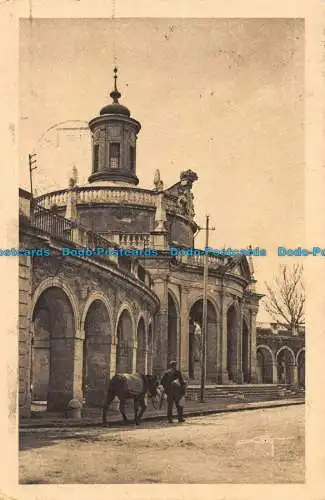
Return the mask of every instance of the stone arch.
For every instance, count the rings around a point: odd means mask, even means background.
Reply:
[[[227,368],[229,380],[233,381],[237,381],[238,371],[237,367],[238,361],[238,337],[240,333],[240,312],[238,303],[234,300],[229,306],[227,310]]]
[[[147,357],[147,372],[148,374],[152,374],[153,366],[153,358],[154,346],[153,327],[153,323],[151,320],[148,325],[147,340],[147,348],[148,352]]]
[[[76,340],[76,326],[77,322],[74,312],[74,306],[71,302],[69,297],[59,282],[60,286],[51,286],[49,281],[38,288],[33,300],[32,317],[33,328],[31,373],[32,389],[32,400],[47,400],[47,409],[52,410],[63,410],[71,398],[80,396],[81,388],[76,386],[75,381],[78,376],[75,372],[77,365],[75,361]],[[52,283],[59,283],[53,279]]]
[[[117,317],[116,328],[116,341],[117,345],[116,352],[116,373],[133,373],[134,369],[134,362],[135,330],[135,324],[132,310],[128,303],[124,303],[120,309]]]
[[[94,294],[92,302],[87,301],[84,312],[81,324],[84,335],[83,348],[83,393],[85,401],[88,406],[101,406],[110,374],[110,359],[112,339],[112,325],[109,311],[107,307],[107,300],[103,301],[100,294]]]
[[[249,382],[250,376],[249,357],[250,359],[249,353],[250,355],[250,332],[249,330],[248,323],[245,317],[243,317],[242,320],[242,342],[241,361],[243,377],[243,382]]]
[[[172,290],[168,289],[168,326],[167,349],[167,362],[173,360],[178,361],[179,355],[179,342],[180,320],[180,311],[179,304],[175,295]]]
[[[296,362],[297,363],[298,363],[298,359],[301,354],[304,353],[305,353],[305,347],[304,347],[300,349],[299,349],[297,353],[295,358]]]
[[[207,297],[208,302],[210,302],[212,306],[213,306],[216,312],[217,317],[221,316],[220,315],[220,308],[218,303],[213,297],[208,294]],[[204,301],[203,300],[203,294],[198,294],[189,301],[189,306],[188,308],[190,311],[194,304],[200,300]]]
[[[123,302],[123,303],[120,307],[116,317],[115,335],[116,339],[118,336],[118,323],[121,316],[125,309],[129,312],[131,318],[132,326],[132,338],[134,343],[136,339],[136,326],[133,311],[131,305],[127,302]]]
[[[32,297],[31,306],[31,310],[34,311],[37,302],[39,298],[47,289],[52,288],[58,288],[62,290],[68,298],[70,302],[72,307],[75,320],[75,331],[78,332],[80,331],[80,317],[79,312],[80,308],[76,296],[71,289],[62,279],[55,277],[49,277],[42,281],[38,286],[33,293]]]
[[[145,322],[144,318],[141,313],[137,322],[137,340],[136,363],[136,372],[141,373],[146,373],[146,365],[147,343],[147,338]]]
[[[189,342],[188,346],[189,350],[189,376],[191,379],[198,380],[201,374],[202,338],[203,304],[203,298],[198,297],[191,305],[189,309]],[[206,344],[206,376],[209,381],[216,381],[217,377],[217,354],[218,332],[218,313],[214,303],[209,297],[207,300],[207,321]]]
[[[275,362],[275,357],[273,352],[269,346],[262,344],[256,346],[256,353],[257,365],[256,363],[257,381],[259,383],[274,383],[273,374],[273,369]]]
[[[286,346],[282,346],[278,351],[276,355],[277,364],[278,370],[278,383],[282,384],[291,385],[294,383],[295,358],[294,353],[290,347]]]
[[[301,348],[298,352],[296,356],[296,362],[298,374],[298,386],[302,388],[305,388],[305,348]]]
[[[88,298],[83,308],[80,321],[80,335],[83,340],[85,336],[85,332],[84,327],[86,318],[89,308],[94,301],[97,300],[101,301],[105,306],[107,311],[109,323],[109,328],[112,335],[114,331],[113,324],[113,320],[114,314],[112,305],[108,298],[104,293],[100,292],[92,292]]]

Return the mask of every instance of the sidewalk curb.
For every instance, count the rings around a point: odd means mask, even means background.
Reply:
[[[184,411],[184,417],[189,417],[211,415],[215,414],[253,410],[274,408],[295,405],[300,405],[305,404],[305,399],[297,399],[293,400],[256,402],[241,404],[231,404],[227,407],[223,408],[207,409],[206,410],[202,409]],[[58,422],[48,423],[33,422],[19,423],[19,432],[34,429],[44,428],[48,429],[55,428],[63,428],[104,427],[102,423],[85,421],[78,421],[74,422],[70,420],[62,420]],[[143,417],[141,422],[162,421],[166,420],[166,415],[150,415],[152,416]],[[116,427],[126,426],[122,420],[108,422],[105,428]],[[131,419],[128,424],[134,424]]]

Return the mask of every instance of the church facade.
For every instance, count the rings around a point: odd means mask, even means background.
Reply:
[[[68,188],[48,193],[33,199],[29,193],[20,189],[20,248],[47,248],[52,256],[27,255],[19,257],[20,261],[20,405],[22,414],[28,414],[32,400],[47,400],[49,409],[62,409],[73,396],[93,406],[100,405],[108,378],[118,371],[162,374],[170,360],[176,360],[180,368],[193,384],[200,381],[202,347],[203,277],[204,255],[170,254],[170,247],[184,250],[193,248],[195,235],[199,228],[195,220],[192,186],[198,179],[198,174],[190,170],[182,172],[173,186],[165,187],[158,171],[154,175],[153,189],[140,189],[137,174],[137,138],[142,126],[119,101],[115,75],[112,103],[103,107],[98,115],[89,122],[92,138],[92,169],[86,185],[78,185],[77,176],[73,175]],[[218,384],[258,383],[257,362],[256,317],[261,297],[256,291],[252,260],[244,256],[229,257],[209,255],[209,271],[207,285],[206,382]],[[85,254],[62,256],[65,247],[81,250],[99,248],[116,249],[108,255]],[[118,256],[118,249],[132,250],[129,256]],[[156,249],[159,254],[152,256],[149,249]]]

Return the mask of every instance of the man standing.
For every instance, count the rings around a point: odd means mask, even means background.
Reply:
[[[183,406],[179,404],[180,401],[185,394],[185,387],[186,385],[183,379],[182,375],[180,371],[176,369],[177,365],[176,361],[171,361],[169,364],[169,368],[164,374],[161,380],[161,384],[164,388],[164,390],[167,395],[167,401],[168,405],[167,416],[169,423],[173,423],[173,415],[172,417],[173,408],[174,402],[177,409],[178,419],[179,423],[186,421],[183,417]]]

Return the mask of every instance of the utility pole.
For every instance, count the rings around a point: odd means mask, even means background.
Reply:
[[[37,161],[38,160],[34,159],[36,157],[36,153],[32,154],[29,154],[29,165],[30,183],[30,188],[32,197],[33,199],[33,190],[32,175],[32,171],[36,169],[37,169],[37,165],[33,166]]]
[[[205,230],[205,234],[206,238],[205,243],[204,266],[203,283],[203,300],[202,335],[202,346],[201,369],[201,379],[200,398],[200,402],[204,402],[204,398],[206,377],[206,361],[207,327],[207,295],[208,273],[208,254],[207,249],[209,245],[209,231],[216,229],[213,227],[209,227],[209,217],[207,214],[206,219],[206,228],[199,228],[199,230]]]

